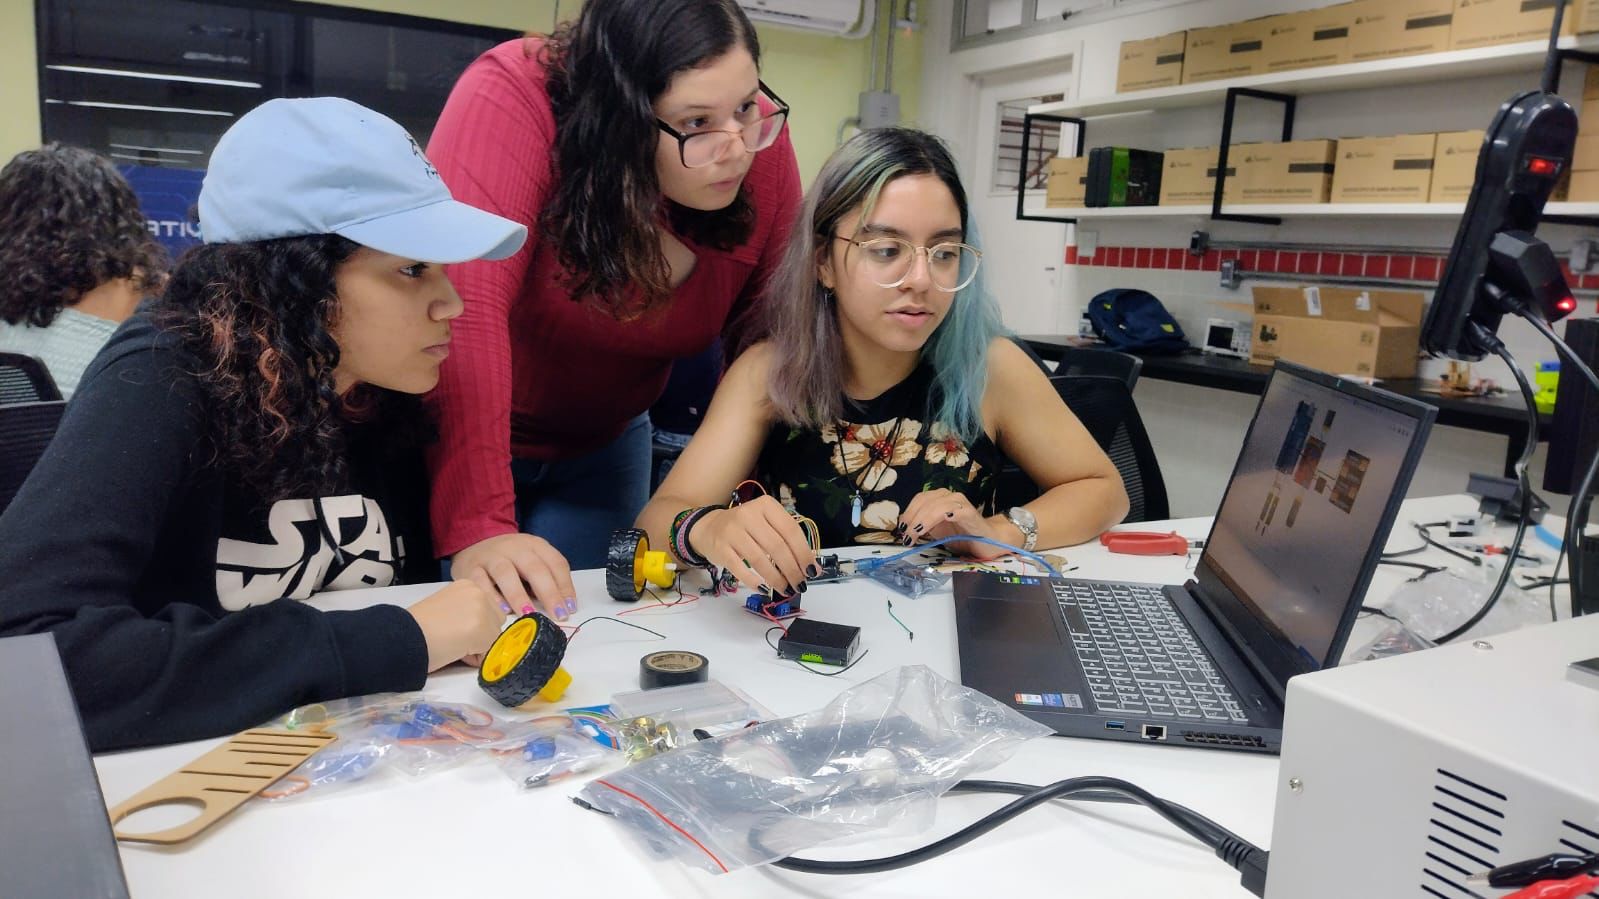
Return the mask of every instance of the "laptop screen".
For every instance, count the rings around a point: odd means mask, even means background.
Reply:
[[[1288,676],[1332,664],[1365,591],[1435,414],[1430,406],[1299,367],[1279,364],[1261,398],[1199,564],[1201,588],[1266,667],[1285,684]]]

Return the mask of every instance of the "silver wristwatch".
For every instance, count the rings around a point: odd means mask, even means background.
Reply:
[[[1024,507],[1018,506],[1009,509],[1006,513],[1006,518],[1021,531],[1024,537],[1023,549],[1027,551],[1033,550],[1037,541],[1037,523],[1034,514]]]

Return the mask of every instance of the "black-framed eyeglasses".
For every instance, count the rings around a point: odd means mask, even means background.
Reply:
[[[758,100],[752,100],[747,111],[734,114],[743,123],[739,129],[712,130],[682,133],[657,117],[658,129],[678,140],[680,160],[686,168],[696,168],[711,165],[721,158],[735,139],[741,139],[749,152],[756,152],[767,148],[775,142],[791,108],[762,82],[758,81],[759,93],[776,107],[775,111],[760,115],[761,105]]]
[[[925,256],[929,278],[936,289],[948,293],[954,293],[969,285],[974,279],[982,257],[981,251],[961,242],[948,241],[931,246],[917,246],[899,237],[854,238],[834,234],[835,239],[846,242],[861,250],[861,265],[875,284],[885,288],[897,288],[909,278],[917,255]]]

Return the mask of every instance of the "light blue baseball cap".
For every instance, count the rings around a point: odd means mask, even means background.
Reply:
[[[205,243],[236,243],[315,234],[337,234],[374,250],[424,262],[452,263],[481,258],[502,259],[514,254],[527,239],[526,226],[453,199],[439,174],[404,128],[386,116],[342,98],[271,99],[245,114],[226,131],[213,151],[198,202],[200,228]]]

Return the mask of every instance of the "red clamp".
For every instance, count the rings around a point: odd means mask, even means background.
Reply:
[[[1185,555],[1194,549],[1201,549],[1205,542],[1198,540],[1190,540],[1174,532],[1164,533],[1132,531],[1106,532],[1100,535],[1100,543],[1113,553],[1137,555]]]

